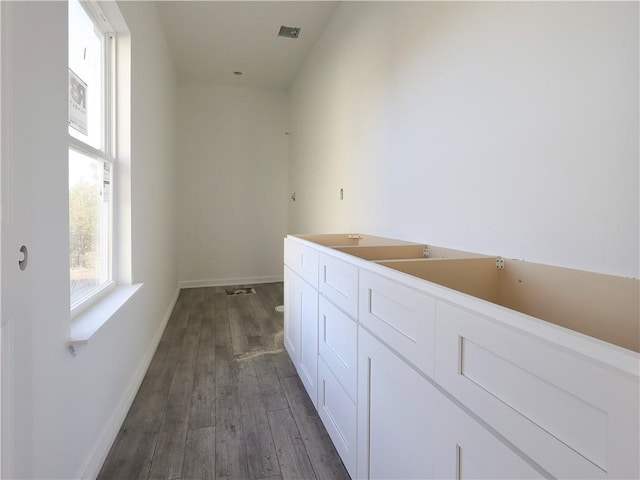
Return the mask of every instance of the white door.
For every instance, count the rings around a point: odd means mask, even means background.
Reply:
[[[22,132],[18,130],[24,114],[16,103],[21,86],[17,85],[16,56],[14,45],[17,34],[12,19],[17,6],[14,2],[2,2],[0,6],[1,36],[1,101],[1,175],[1,237],[0,242],[1,254],[0,299],[2,375],[1,387],[2,415],[2,478],[12,478],[14,470],[14,436],[15,404],[14,397],[16,390],[13,372],[16,361],[15,348],[16,332],[19,336],[29,317],[30,302],[29,298],[31,271],[27,262],[25,270],[20,270],[18,262],[20,256],[19,251],[23,244],[27,249],[31,244],[29,223],[31,218],[30,177],[31,164],[21,153]]]
[[[58,47],[66,36],[66,4],[61,2],[0,2],[0,103],[1,107],[0,164],[0,242],[1,256],[0,287],[2,439],[2,478],[27,477],[31,474],[33,448],[36,438],[33,405],[38,396],[36,358],[44,341],[50,337],[51,324],[62,321],[57,308],[47,296],[59,289],[66,259],[58,254],[68,240],[65,207],[58,202],[66,187],[67,141],[66,110],[67,94],[66,51]],[[28,249],[29,258],[24,270],[19,269],[20,249],[23,245]],[[61,298],[57,302],[68,302],[68,298]]]

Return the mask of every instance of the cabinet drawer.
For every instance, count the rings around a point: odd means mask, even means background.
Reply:
[[[319,304],[319,354],[353,401],[357,401],[357,354],[358,328],[356,322],[334,306],[327,299],[320,297]]]
[[[543,468],[557,478],[638,478],[638,408],[639,392],[637,382],[576,354],[556,348],[532,336],[515,331],[456,307],[438,301],[436,336],[436,381],[472,411]]]
[[[435,304],[435,300],[427,295],[417,291],[398,282],[367,271],[360,270],[359,321],[363,325],[427,375],[433,377],[434,373]]]
[[[284,256],[285,264],[301,277],[315,288],[318,289],[318,263],[319,255],[317,251],[309,247],[286,238],[285,241],[285,252]]]
[[[356,450],[357,414],[356,405],[330,371],[321,358],[318,363],[319,386],[318,395],[318,413],[346,468],[351,478],[356,478]]]
[[[520,479],[543,478],[543,475],[512,450],[443,395],[438,394],[436,413],[436,425],[437,437],[434,454],[434,478],[463,480],[470,479]]]
[[[325,254],[320,254],[320,266],[319,289],[322,294],[350,316],[355,319],[357,318],[358,274],[358,269],[354,265]]]

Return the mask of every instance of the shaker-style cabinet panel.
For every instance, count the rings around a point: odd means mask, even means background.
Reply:
[[[496,479],[513,480],[545,478],[542,474],[535,469],[517,453],[509,448],[490,432],[472,418],[443,395],[438,392],[435,412],[437,437],[434,454],[434,478],[440,479],[463,480],[477,480]]]
[[[638,384],[624,375],[535,338],[509,329],[466,311],[440,301],[437,306],[436,353],[436,381],[448,392],[556,478],[634,478],[638,472]]]
[[[284,344],[312,401],[317,409],[317,375],[318,353],[318,293],[313,287],[299,277],[289,269],[285,267],[286,299],[285,311]]]
[[[360,326],[359,335],[358,396],[358,478],[373,479],[425,479],[432,478],[432,459],[435,435],[434,426],[435,388],[413,368]]]
[[[319,289],[320,293],[331,301],[331,302],[353,318],[357,318],[358,310],[358,268],[350,263],[323,253],[319,255]]]
[[[433,298],[408,286],[364,269],[360,269],[359,294],[359,319],[361,324],[384,341],[402,356],[430,377],[434,376],[435,309],[436,303]]]
[[[284,320],[283,343],[294,365],[299,364],[300,350],[300,329],[301,325],[300,318],[302,309],[301,304],[301,297],[298,292],[299,287],[298,284],[299,280],[294,272],[286,265],[284,268]]]
[[[324,297],[320,296],[319,301],[319,355],[354,402],[357,400],[357,343],[358,327],[356,322],[336,307]]]
[[[350,397],[347,392],[321,358],[318,365],[318,413],[346,468],[352,478],[356,478],[357,421],[357,409],[356,404]]]
[[[285,247],[284,256],[285,264],[297,274],[301,278],[317,289],[318,285],[319,259],[319,255],[317,251],[310,247],[289,239],[285,239]]]

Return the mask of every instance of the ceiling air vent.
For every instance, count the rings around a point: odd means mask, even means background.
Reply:
[[[278,36],[292,38],[297,39],[299,36],[301,28],[293,27],[281,26],[279,31]]]

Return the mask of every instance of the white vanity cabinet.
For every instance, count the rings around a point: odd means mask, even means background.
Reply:
[[[349,262],[316,250],[306,242],[293,238],[285,240],[285,345],[304,385],[350,475],[356,478],[357,362],[357,326],[358,268]]]
[[[629,279],[363,235],[291,235],[285,243],[285,345],[351,478],[488,479],[554,478],[597,479],[640,478],[640,281]]]

